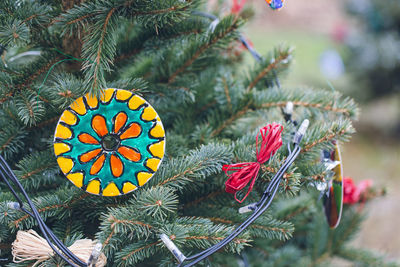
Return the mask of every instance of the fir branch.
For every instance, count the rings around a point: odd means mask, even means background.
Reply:
[[[283,240],[286,240],[292,237],[292,232],[293,234],[294,229],[293,225],[289,224],[286,222],[282,222],[275,220],[270,220],[270,223],[274,226],[271,226],[259,224],[254,223],[250,225],[249,229],[253,229],[260,230],[267,232],[267,234],[266,235],[260,235],[262,236],[267,236],[271,238],[275,238]],[[223,218],[217,217],[202,217],[209,219],[214,222],[232,225],[236,225],[239,223],[238,222]],[[258,233],[252,233],[258,236],[261,234]],[[277,226],[281,224],[281,227]]]
[[[229,126],[235,121],[239,118],[243,116],[245,114],[250,110],[251,103],[248,103],[245,107],[234,114],[229,118],[223,122],[221,126],[220,126],[216,129],[212,131],[211,136],[212,137],[219,135],[225,128]]]
[[[286,235],[289,231],[287,229],[283,228],[276,227],[272,227],[261,225],[256,224],[252,224],[251,223],[250,228],[262,229],[261,230],[278,232]],[[209,219],[214,222],[228,224],[232,224],[236,225],[238,223],[233,221],[221,218],[213,217],[207,218],[209,217],[203,217]]]
[[[102,231],[98,235],[98,239],[103,241],[103,247],[109,246],[110,242],[114,235],[121,233],[135,233],[138,238],[143,237],[148,237],[153,229],[154,226],[145,222],[140,221],[136,219],[134,220],[131,219],[132,214],[126,213],[126,209],[116,208],[109,208],[109,214],[103,214],[102,219],[101,227]],[[106,249],[111,249],[110,247]]]
[[[374,252],[363,249],[358,249],[349,247],[345,247],[340,249],[338,256],[339,256],[352,262],[355,263],[355,262],[360,264],[363,266],[369,266],[392,267],[396,267],[400,266],[400,264],[399,263],[387,261],[384,257],[380,255],[376,255]]]
[[[220,195],[221,194],[226,193],[224,192],[226,191],[221,189],[210,193],[209,194],[202,197],[198,198],[191,202],[186,203],[183,208],[184,209],[194,206],[195,206],[200,203],[206,200],[209,200],[214,198]]]
[[[304,143],[302,147],[303,147],[301,151],[303,153],[310,152],[311,150],[315,150],[316,147],[320,148],[324,144],[328,144],[326,145],[332,144],[332,140],[341,140],[346,141],[349,137],[355,131],[351,123],[347,120],[343,120],[345,121],[340,121],[332,124],[329,128],[315,128],[309,131],[309,135],[305,137]]]
[[[202,45],[199,46],[196,50],[176,71],[172,73],[168,79],[169,84],[174,82],[178,76],[182,73],[198,59],[203,53],[223,39],[228,36],[232,33],[239,27],[240,23],[238,17],[234,17],[232,21],[230,23],[231,18],[232,17],[228,17],[221,21],[215,30],[215,34],[211,34],[211,38],[206,42]],[[228,23],[229,22],[230,24],[227,28],[218,29],[220,24]]]
[[[60,116],[56,116],[56,117],[51,118],[36,124],[31,126],[28,128],[27,129],[29,130],[33,130],[43,128],[43,127],[56,122],[59,120]]]
[[[42,59],[32,65],[30,64],[24,67],[22,71],[25,74],[18,74],[18,76],[14,83],[10,88],[11,90],[4,94],[2,98],[0,98],[0,105],[12,97],[18,92],[23,91],[27,89],[36,94],[38,93],[31,88],[31,84],[41,75],[49,70],[54,64],[61,59],[58,57],[49,58],[49,55],[44,55]],[[41,96],[38,97],[43,101],[47,102],[49,101]]]
[[[89,92],[95,95],[99,95],[100,90],[103,90],[106,86],[105,82],[104,71],[110,71],[110,63],[111,65],[116,52],[116,46],[115,33],[117,25],[117,19],[118,15],[115,7],[110,9],[102,14],[95,17],[98,18],[97,22],[88,29],[90,33],[84,37],[84,43],[82,49],[82,55],[85,61],[82,67],[85,73],[85,87],[88,88]],[[101,26],[99,31],[100,24]]]
[[[317,103],[310,103],[298,101],[290,101],[291,103],[292,102],[295,107],[300,107],[313,108],[320,109],[326,111],[330,111],[336,113],[341,113],[347,116],[350,116],[350,111],[349,109],[332,107],[331,105],[324,105]],[[281,107],[282,108],[286,106],[289,101],[284,102],[268,103],[266,103],[261,105],[262,108]]]
[[[59,204],[49,205],[38,205],[36,204],[37,207],[41,206],[43,207],[38,208],[39,215],[41,212],[43,217],[48,217],[43,215],[47,212],[53,212],[52,214],[54,214],[54,209],[55,210],[63,208],[64,209],[71,209],[74,204],[84,199],[89,196],[91,195],[89,194],[85,192],[86,193],[81,193],[80,196],[76,197],[70,195],[67,197],[71,198],[67,201],[64,201],[60,200],[57,196],[57,201],[53,201],[53,203],[56,202],[60,202]],[[11,223],[14,227],[19,228],[19,227],[22,223],[26,223],[25,221],[29,219],[33,220],[30,216],[24,213],[20,212],[18,213],[22,216],[16,216],[16,218],[11,221]],[[41,202],[36,199],[42,199],[39,197],[34,199],[34,202]]]
[[[5,157],[7,159],[19,151],[24,147],[24,144],[22,140],[26,137],[26,132],[21,129],[20,128],[13,125],[7,127],[3,127],[0,131],[0,153],[2,153]]]
[[[264,61],[264,62],[268,62],[266,66],[267,67],[262,68],[252,79],[246,89],[247,92],[249,92],[259,83],[261,79],[268,75],[273,71],[279,68],[285,68],[285,69],[289,66],[290,60],[292,57],[292,53],[291,49],[287,49],[279,48],[274,51],[274,54],[276,55],[272,55],[265,60]]]
[[[9,249],[11,249],[12,245],[9,243],[0,243],[0,250]]]
[[[44,105],[42,101],[37,99],[36,94],[29,93],[25,91],[19,94],[19,95],[15,97],[15,105],[17,109],[18,113],[18,116],[23,123],[30,126],[36,124],[44,114],[45,113],[45,109]]]
[[[225,77],[223,77],[221,78],[223,85],[223,87],[229,111],[232,112],[232,102],[229,90],[227,81]]]
[[[122,257],[121,259],[124,261],[125,261],[129,258],[133,256],[133,254],[135,254],[142,251],[143,250],[147,249],[153,246],[155,246],[160,243],[161,243],[161,241],[157,241],[152,243],[151,243],[138,248],[132,251],[128,254]]]
[[[352,119],[357,119],[358,113],[358,108],[352,99],[342,96],[339,92],[335,91],[336,92],[321,90],[315,90],[303,88],[299,89],[275,89],[253,92],[254,107],[259,108],[283,107],[286,106],[287,102],[292,102],[294,106],[306,108],[313,110],[318,110],[325,112],[335,113],[339,115],[343,115]]]
[[[162,165],[159,170],[149,183],[156,187],[167,186],[176,188],[180,190],[189,190],[191,183],[198,181],[203,181],[207,176],[219,173],[221,172],[222,165],[227,163],[231,157],[231,152],[229,147],[217,144],[209,144],[205,146],[201,146],[199,149],[195,149],[189,152],[188,156],[179,158],[173,159]]]

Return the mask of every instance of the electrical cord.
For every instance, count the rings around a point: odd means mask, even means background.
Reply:
[[[286,171],[291,165],[299,154],[301,149],[297,143],[292,152],[285,161],[285,162],[276,174],[264,192],[262,197],[258,203],[257,201],[256,207],[254,212],[248,219],[235,229],[236,230],[223,240],[217,244],[197,254],[192,256],[185,259],[185,261],[192,261],[184,266],[182,261],[178,266],[182,266],[189,267],[194,265],[216,252],[229,243],[240,234],[251,224],[259,217],[261,216],[270,205],[279,188],[279,184],[283,175]]]
[[[178,264],[178,267],[182,266],[189,267],[194,265],[216,252],[229,243],[241,233],[252,223],[265,212],[271,204],[273,199],[276,194],[279,187],[279,184],[284,174],[292,164],[300,153],[301,151],[300,143],[307,129],[309,124],[309,120],[304,120],[297,131],[294,135],[292,143],[294,144],[293,150],[290,150],[290,142],[288,145],[289,154],[288,156],[265,190],[260,200],[256,203],[253,214],[250,216],[241,224],[228,236],[218,243],[207,249],[201,252],[189,257],[183,259],[183,261]],[[189,261],[190,263],[183,265],[185,261]]]
[[[10,184],[7,180],[7,177],[19,188],[26,199],[28,203],[32,210],[33,214],[24,208],[22,200],[17,196],[16,197],[20,205],[19,209],[23,211],[34,218],[38,223],[38,225],[46,240],[54,251],[70,264],[74,265],[62,255],[59,254],[57,249],[54,246],[50,240],[49,235],[53,241],[57,246],[63,253],[68,255],[72,260],[80,266],[86,266],[86,264],[81,261],[67,248],[61,242],[47,226],[41,218],[34,205],[21,185],[4,159],[0,156],[1,163],[0,167],[3,172],[1,175],[3,179],[10,188],[12,188]]]
[[[78,265],[84,267],[88,265],[82,261],[77,257],[59,240],[45,223],[41,217],[32,201],[15,175],[7,163],[0,154],[0,175],[3,180],[14,196],[17,201],[19,205],[18,209],[19,209],[35,219],[44,237],[53,251],[57,254],[70,265],[74,266]],[[23,195],[32,211],[31,212],[24,208],[23,202],[14,189],[11,184],[9,180],[11,180],[14,184],[20,191]],[[55,245],[51,242],[53,241]]]

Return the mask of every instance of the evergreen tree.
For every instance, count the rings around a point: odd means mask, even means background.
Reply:
[[[357,107],[352,100],[335,91],[306,88],[277,88],[274,77],[282,78],[292,62],[292,48],[278,46],[252,67],[244,72],[239,58],[226,52],[229,47],[238,46],[238,37],[244,21],[239,15],[223,16],[214,29],[210,28],[210,19],[192,13],[203,8],[199,0],[174,0],[162,1],[142,0],[46,1],[2,0],[0,4],[0,42],[6,50],[0,66],[0,153],[9,163],[34,202],[41,216],[61,240],[68,244],[83,237],[100,240],[109,266],[176,266],[176,261],[158,237],[164,232],[187,256],[218,242],[248,216],[236,212],[239,207],[231,195],[224,192],[224,183],[227,178],[221,171],[222,165],[234,162],[246,162],[255,160],[255,137],[260,127],[275,121],[284,125],[283,146],[271,160],[263,165],[253,191],[245,203],[256,201],[287,155],[286,147],[296,127],[286,122],[280,110],[290,101],[295,105],[294,118],[298,121],[308,118],[312,122],[303,142],[300,156],[285,176],[273,206],[241,235],[209,260],[213,266],[234,266],[239,264],[239,252],[255,266],[287,266],[293,264],[304,266],[324,265],[333,257],[338,256],[363,264],[383,264],[383,260],[364,251],[346,248],[346,243],[354,234],[362,218],[353,208],[347,209],[338,230],[329,230],[318,197],[319,192],[309,185],[329,179],[328,173],[319,159],[321,150],[332,148],[332,140],[346,142],[354,131],[351,121],[357,118]],[[55,125],[62,112],[77,98],[89,92],[98,96],[107,87],[126,89],[143,96],[157,109],[166,130],[166,155],[158,172],[145,186],[128,195],[114,198],[94,196],[77,188],[67,181],[57,165],[52,146]],[[12,209],[7,203],[14,200],[7,187],[0,183],[0,244],[2,263],[7,266],[31,266],[33,262],[12,263],[10,248],[18,230],[38,229],[36,221],[21,211]],[[56,256],[45,262],[46,266],[62,266],[63,261]]]
[[[398,74],[400,70],[400,59],[392,55],[397,55],[400,50],[400,37],[399,33],[400,25],[400,5],[399,1],[393,0],[386,1],[372,0],[365,0],[361,1],[350,1],[348,5],[348,10],[357,20],[359,26],[358,31],[354,32],[348,39],[347,43],[351,51],[348,63],[354,73],[357,80],[361,82],[359,90],[363,90],[362,95],[364,99],[369,99],[387,95],[399,94],[400,90],[400,79]]]

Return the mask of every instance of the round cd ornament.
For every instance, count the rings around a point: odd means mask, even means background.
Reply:
[[[62,114],[57,125],[54,137],[54,149],[58,164],[65,175],[74,185],[92,194],[106,196],[115,196],[129,193],[148,182],[158,168],[164,155],[165,145],[165,132],[161,121],[157,113],[152,106],[141,97],[126,90],[118,89],[106,89],[99,99],[88,94],[75,100]]]
[[[277,10],[282,8],[284,3],[284,0],[265,0],[270,6],[272,9]]]
[[[323,151],[323,159],[322,159],[328,170],[330,170],[333,172],[333,176],[328,185],[327,191],[324,195],[323,200],[325,213],[328,223],[331,228],[336,228],[339,224],[342,212],[343,202],[343,172],[340,151],[338,144],[335,141],[335,148],[331,151]]]

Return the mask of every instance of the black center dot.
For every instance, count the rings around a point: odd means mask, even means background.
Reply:
[[[120,144],[120,142],[117,136],[111,135],[110,134],[105,136],[104,136],[102,140],[102,146],[104,150],[111,151],[116,151],[118,148]]]

